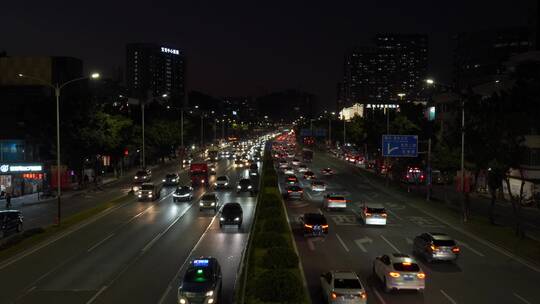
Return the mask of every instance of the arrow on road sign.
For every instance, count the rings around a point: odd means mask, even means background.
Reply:
[[[364,246],[365,243],[367,243],[371,244],[374,241],[368,237],[363,237],[365,238],[355,240],[355,244],[364,252],[366,253],[368,252],[366,248]]]

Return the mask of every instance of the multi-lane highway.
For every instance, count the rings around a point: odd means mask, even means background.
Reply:
[[[194,199],[187,203],[174,203],[172,197],[173,188],[164,187],[158,200],[151,202],[137,202],[134,198],[94,218],[89,222],[62,236],[13,259],[0,263],[0,280],[1,292],[0,303],[176,303],[177,290],[186,265],[191,258],[204,255],[216,257],[222,266],[223,276],[223,303],[232,303],[237,271],[252,223],[256,197],[246,193],[238,195],[233,189],[216,191],[221,203],[239,202],[244,210],[243,228],[219,228],[219,220],[212,211],[199,211],[198,200],[208,190],[198,189],[194,194]],[[246,169],[233,169],[233,161],[221,160],[217,166],[217,175],[228,175],[233,186],[239,178],[247,173]],[[181,175],[182,184],[189,184],[188,175],[184,171]],[[160,181],[164,173],[154,176],[154,181]]]
[[[304,189],[304,199],[300,201],[285,200],[286,205],[311,297],[313,303],[321,303],[320,274],[332,270],[355,270],[367,288],[368,303],[440,303],[444,304],[483,303],[510,303],[523,304],[540,303],[540,294],[535,292],[540,275],[540,268],[520,260],[510,254],[475,235],[465,232],[458,227],[452,227],[443,217],[421,209],[407,201],[400,199],[399,195],[374,183],[363,171],[325,153],[318,151],[309,167],[318,174],[321,168],[330,167],[337,171],[333,177],[320,177],[328,183],[327,192],[335,192],[344,193],[350,201],[346,210],[329,212],[322,210],[322,194],[313,192],[307,188],[308,183],[297,174]],[[393,292],[388,294],[383,291],[382,285],[372,274],[372,263],[377,255],[399,252],[412,254],[412,240],[422,232],[443,232],[453,236],[461,247],[461,255],[456,264],[448,263],[427,264],[424,260],[418,259],[421,267],[426,274],[426,288],[423,293],[411,292]],[[329,233],[326,238],[305,238],[301,233],[298,219],[304,212],[322,212],[330,222]],[[363,226],[359,218],[360,204],[365,201],[381,203],[386,207],[388,214],[388,224],[384,227],[373,227]],[[283,178],[279,180],[283,189]]]

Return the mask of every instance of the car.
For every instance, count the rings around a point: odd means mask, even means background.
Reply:
[[[193,198],[193,188],[190,186],[181,186],[176,188],[176,189],[173,193],[173,202],[186,201],[191,201]]]
[[[234,168],[243,168],[245,165],[245,163],[241,160],[238,159],[234,161]]]
[[[278,168],[283,169],[287,167],[288,167],[288,162],[285,160],[280,160],[278,163]]]
[[[325,176],[329,176],[334,175],[334,170],[330,168],[325,168],[321,169],[321,174]]]
[[[382,204],[374,203],[364,203],[361,210],[360,214],[363,221],[365,225],[386,225],[387,221],[387,213],[385,208]]]
[[[249,168],[249,172],[250,176],[257,176],[258,174],[258,165],[256,163],[252,163]]]
[[[235,202],[231,203],[226,203],[220,212],[220,220],[219,224],[221,228],[226,225],[235,225],[239,228],[241,227],[243,219],[243,211],[241,205],[238,203]]]
[[[298,183],[298,178],[294,175],[286,175],[285,177],[285,181],[288,185],[289,184],[293,185]]]
[[[314,180],[312,181],[311,182],[311,190],[313,191],[322,192],[326,191],[326,183],[322,181]]]
[[[211,209],[215,211],[213,212],[217,212],[218,209],[219,211],[219,200],[216,194],[214,193],[205,193],[201,198],[199,203],[199,207],[200,211],[204,210],[205,209]]]
[[[297,166],[300,165],[301,161],[299,159],[295,158],[291,161],[291,162],[293,166]]]
[[[298,172],[303,173],[309,171],[309,169],[306,164],[299,164],[297,168]]]
[[[237,188],[237,193],[246,192],[250,192],[250,194],[254,194],[255,190],[250,179],[243,178],[238,181]]]
[[[11,232],[15,231],[16,232],[21,232],[23,228],[23,217],[21,211],[17,210],[2,210],[0,213],[0,239],[3,238]]]
[[[345,209],[347,206],[347,202],[346,198],[342,195],[337,193],[329,193],[324,196],[323,203],[323,208],[328,211],[332,209]]]
[[[413,244],[413,252],[415,255],[423,257],[426,261],[430,263],[434,261],[455,261],[459,258],[460,250],[455,240],[446,234],[442,233],[435,233],[424,233],[415,237]]]
[[[315,173],[311,171],[306,171],[303,176],[305,178],[303,179],[309,180],[316,179]]]
[[[210,176],[211,175],[215,175],[216,173],[216,166],[213,164],[212,164],[208,166]]]
[[[373,263],[373,274],[382,282],[385,292],[389,292],[393,290],[416,290],[420,292],[424,292],[426,276],[418,264],[415,259],[406,254],[400,253],[394,253],[392,254],[387,254],[376,257]]]
[[[326,303],[340,303],[363,304],[367,303],[367,294],[363,284],[356,273],[352,271],[331,271],[321,275],[320,278],[323,297]]]
[[[294,175],[295,173],[293,168],[289,166],[283,169],[283,173],[287,175],[287,174]]]
[[[229,188],[230,186],[230,181],[228,177],[229,176],[220,176],[216,178],[216,182],[214,184],[215,188],[218,189],[222,189]]]
[[[162,181],[165,186],[176,185],[180,184],[179,183],[179,175],[176,173],[168,173]]]
[[[303,190],[300,186],[296,185],[292,185],[287,187],[287,191],[285,195],[285,197],[293,199],[295,198],[299,199],[303,199]]]
[[[160,190],[161,190],[159,186],[153,183],[143,183],[140,187],[140,188],[137,192],[137,196],[139,201],[150,200],[152,201],[159,198],[160,196]]]
[[[141,183],[146,182],[151,180],[152,176],[151,171],[149,170],[138,170],[134,176],[134,181]]]
[[[302,228],[304,236],[324,236],[328,234],[328,230],[329,226],[327,221],[324,215],[319,213],[306,213],[298,219],[302,225]]]
[[[187,304],[198,303],[204,304],[221,303],[222,282],[222,275],[221,268],[217,259],[213,257],[199,257],[190,261],[181,283],[178,289],[177,296],[179,304]]]

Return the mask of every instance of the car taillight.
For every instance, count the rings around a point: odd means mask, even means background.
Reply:
[[[366,217],[367,216],[371,216],[371,213],[367,212],[365,212]]]
[[[311,225],[305,224],[304,227],[307,228],[313,229],[312,228],[314,227]]]
[[[389,275],[394,278],[396,278],[400,277],[400,274],[396,272],[390,272]]]
[[[331,293],[331,298],[333,299],[337,299],[337,297],[338,295],[334,292]]]
[[[426,275],[423,273],[418,273],[417,276],[417,278],[421,279],[425,279]]]
[[[290,193],[293,191],[291,190],[286,191],[289,193]]]
[[[452,250],[452,252],[457,254],[458,253],[460,252],[460,248],[458,247],[453,247]]]
[[[438,249],[438,247],[434,245],[431,245],[430,248],[432,251],[437,251]]]
[[[324,229],[326,229],[330,226],[328,225],[322,225],[323,230]]]
[[[365,291],[361,291],[363,292],[360,292],[360,297],[363,299],[367,299],[367,293]]]
[[[383,217],[387,217],[387,214],[386,213],[382,213],[381,216]]]

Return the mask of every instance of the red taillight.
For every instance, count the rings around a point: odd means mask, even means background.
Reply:
[[[400,277],[400,274],[396,272],[390,272],[389,275],[394,278],[396,278]]]
[[[291,190],[286,191],[289,193],[290,193],[293,191]]]
[[[426,275],[423,273],[418,273],[417,276],[419,279],[425,279]]]
[[[460,252],[460,248],[458,247],[453,247],[452,250],[452,252],[457,254],[458,253]]]
[[[360,292],[360,297],[363,299],[367,299],[367,293],[365,291],[361,291],[363,292]]]
[[[367,212],[365,212],[365,216],[371,216],[371,213]]]
[[[311,229],[314,227],[311,225],[305,224],[304,227],[307,228]]]
[[[432,251],[437,251],[438,249],[438,247],[434,245],[431,245],[430,248]]]
[[[386,213],[382,213],[381,216],[383,217],[387,217],[387,214]]]
[[[333,299],[337,299],[337,294],[334,292],[331,293],[331,298]]]
[[[330,226],[328,225],[322,225],[323,230],[324,229],[326,229]]]

